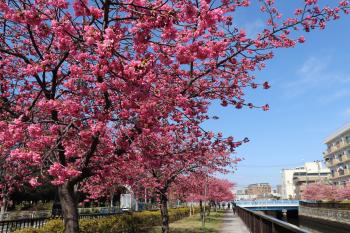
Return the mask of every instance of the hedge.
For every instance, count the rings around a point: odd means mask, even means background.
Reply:
[[[143,211],[141,212],[132,212],[119,215],[112,216],[96,219],[84,219],[80,220],[79,224],[81,233],[139,233],[146,232],[153,227],[161,225],[161,218],[160,211]],[[56,220],[51,220],[41,228],[37,229],[33,228],[28,228],[13,232],[16,233],[63,233],[63,224],[62,220]],[[179,208],[175,209],[169,209],[169,221],[173,222],[189,216],[189,208]]]

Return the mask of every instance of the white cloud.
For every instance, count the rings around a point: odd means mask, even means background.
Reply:
[[[305,60],[301,66],[296,72],[295,78],[284,86],[286,90],[286,95],[289,97],[295,97],[306,93],[311,90],[316,88],[320,90],[326,88],[336,85],[339,86],[350,83],[350,75],[344,72],[337,70],[332,67],[333,57],[328,54],[322,56],[312,56]],[[322,98],[328,103],[336,100],[340,98],[350,96],[350,91],[344,89],[344,90],[339,91],[331,93],[326,93]]]
[[[298,73],[308,78],[311,76],[313,76],[316,74],[318,74],[323,71],[327,68],[331,60],[331,57],[329,56],[325,56],[327,57],[318,58],[314,57],[310,57],[305,61],[301,67],[297,72]]]

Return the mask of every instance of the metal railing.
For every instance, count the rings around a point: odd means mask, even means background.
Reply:
[[[299,206],[299,200],[258,200],[254,201],[236,201],[236,204],[241,207],[261,207],[280,206]]]
[[[346,203],[328,202],[323,203],[321,202],[307,202],[301,201],[300,204],[300,206],[310,207],[314,208],[318,208],[335,209],[350,210],[350,203]]]
[[[40,218],[27,218],[14,220],[10,220],[0,221],[0,233],[7,233],[29,227],[39,228],[43,226],[49,221],[55,219],[63,219],[60,217],[44,217]],[[120,212],[118,213],[108,213],[88,214],[79,214],[79,219],[84,219],[101,218],[114,215],[123,214]]]
[[[249,210],[245,208],[239,207],[237,207],[237,211],[238,215],[242,220],[245,224],[251,233],[311,233],[298,227],[269,216],[252,211]]]
[[[6,233],[25,228],[30,227],[39,228],[43,226],[48,221],[53,219],[55,218],[24,218],[26,219],[10,220],[0,221],[0,232],[2,233]]]

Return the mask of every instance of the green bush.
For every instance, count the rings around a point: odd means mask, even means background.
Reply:
[[[161,225],[161,216],[160,211],[143,211],[141,212],[133,212],[97,219],[83,219],[79,221],[80,227],[80,232],[83,233],[138,233],[147,232],[151,228],[155,226]],[[63,224],[62,220],[51,220],[43,227],[39,229],[28,228],[21,230],[13,232],[15,233],[63,233]],[[179,208],[175,209],[169,209],[169,221],[173,222],[189,216],[189,208]]]

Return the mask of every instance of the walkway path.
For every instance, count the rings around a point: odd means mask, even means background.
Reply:
[[[249,233],[249,231],[241,219],[236,215],[234,216],[232,212],[228,212],[230,213],[226,213],[223,218],[223,226],[220,232],[223,233]]]

